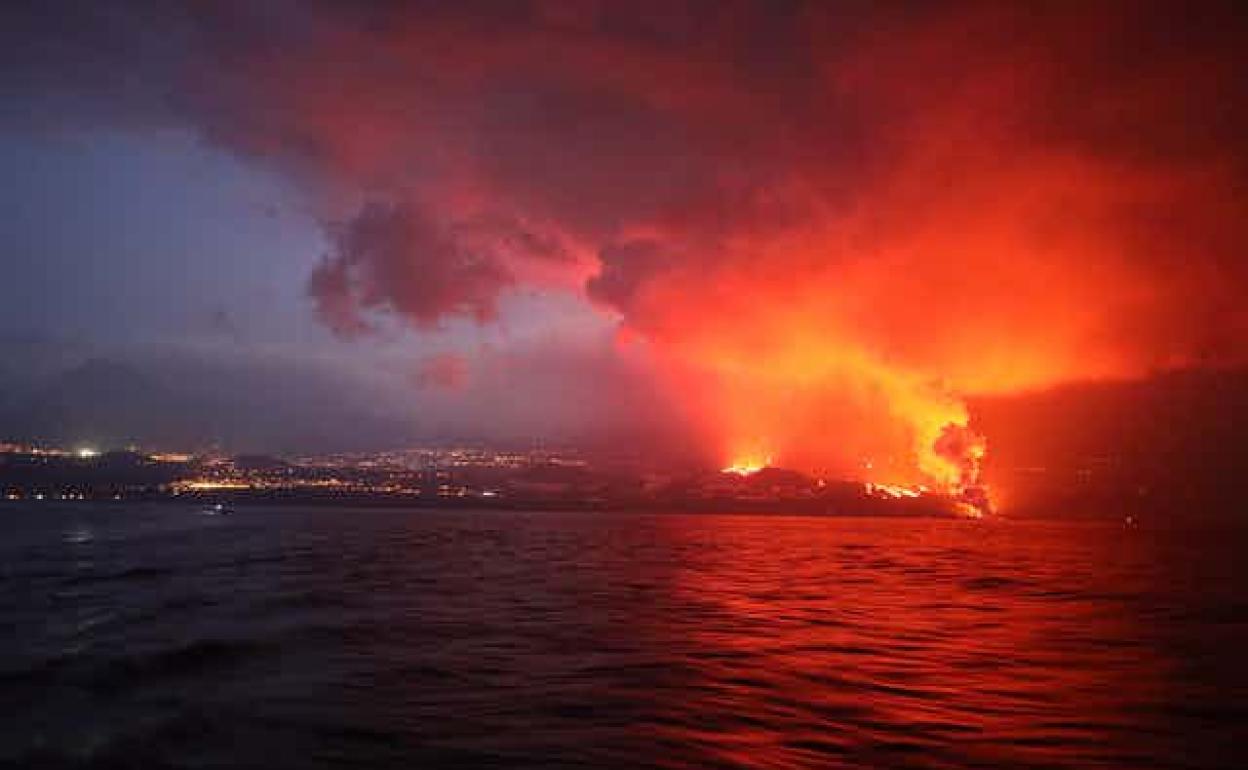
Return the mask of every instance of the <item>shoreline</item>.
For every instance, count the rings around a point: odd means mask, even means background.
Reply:
[[[240,494],[192,495],[139,494],[118,498],[105,496],[76,499],[47,498],[40,500],[29,498],[0,500],[0,509],[12,505],[32,506],[73,504],[106,507],[136,504],[181,505],[197,508],[220,503],[225,505],[270,508],[296,507],[382,509],[410,509],[418,511],[665,513],[780,515],[798,515],[802,516],[961,519],[952,506],[939,499],[914,499],[896,500],[865,497],[851,500],[746,500],[731,498],[652,500],[551,499],[502,499],[489,501],[478,498],[457,498],[421,499],[413,496]]]

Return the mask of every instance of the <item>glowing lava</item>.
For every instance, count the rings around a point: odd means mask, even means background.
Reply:
[[[476,24],[477,14],[395,13],[386,24],[314,23],[286,43],[230,52],[231,67],[196,74],[195,84],[214,83],[207,131],[244,155],[278,153],[273,166],[297,170],[325,211],[365,201],[345,222],[326,223],[333,244],[307,285],[322,320],[344,337],[377,330],[376,317],[393,315],[420,330],[452,317],[485,323],[502,318],[501,298],[531,290],[581,293],[648,348],[664,391],[687,412],[692,441],[709,456],[731,458],[725,472],[748,476],[769,464],[760,446],[803,474],[933,490],[987,511],[979,467],[987,449],[962,401],[1083,381],[1145,377],[1168,368],[1248,363],[1242,123],[1243,46],[1232,13],[1174,14],[1162,4],[1064,4],[955,3],[947,8],[848,12],[834,2],[776,15],[768,3],[745,4],[726,23],[705,25],[694,48],[652,44],[667,16],[657,13],[643,36],[590,10],[571,25],[539,13],[513,14],[527,23]],[[464,378],[449,366],[428,376],[452,384]],[[680,23],[655,40],[684,40]]]
[[[922,485],[914,487],[893,484],[866,482],[863,487],[868,495],[878,497],[890,499],[917,498],[928,492],[927,487]]]
[[[773,464],[771,456],[761,457],[747,457],[749,456],[737,460],[728,466],[721,469],[722,473],[740,476],[743,477],[752,475]]]

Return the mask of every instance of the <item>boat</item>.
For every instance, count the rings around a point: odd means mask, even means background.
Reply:
[[[231,514],[233,510],[222,503],[217,503],[212,505],[206,506],[200,510],[201,515],[212,516],[219,516]]]

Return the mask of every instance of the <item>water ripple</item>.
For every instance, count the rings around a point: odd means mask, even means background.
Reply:
[[[1079,525],[779,517],[244,509],[228,519],[208,521],[172,507],[101,511],[87,507],[54,514],[15,511],[0,590],[4,619],[16,632],[0,651],[0,705],[10,717],[0,729],[0,763],[47,767],[358,766],[759,768],[842,767],[987,768],[1011,767],[1238,768],[1245,764],[1237,730],[1248,716],[1248,609],[1241,537],[1188,537]]]

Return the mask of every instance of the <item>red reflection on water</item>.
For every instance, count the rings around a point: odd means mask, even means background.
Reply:
[[[753,767],[786,767],[811,763],[862,766],[945,766],[1107,762],[1146,765],[1162,750],[1150,730],[1149,710],[1164,699],[1171,665],[1142,627],[1136,601],[1150,578],[1140,552],[1106,540],[1106,531],[1086,530],[1087,542],[1072,541],[1070,533],[977,523],[725,517],[669,517],[655,523],[681,557],[672,575],[672,605],[685,608],[679,623],[644,629],[685,654],[689,675],[678,700],[666,703],[658,738],[696,748],[713,760]]]

